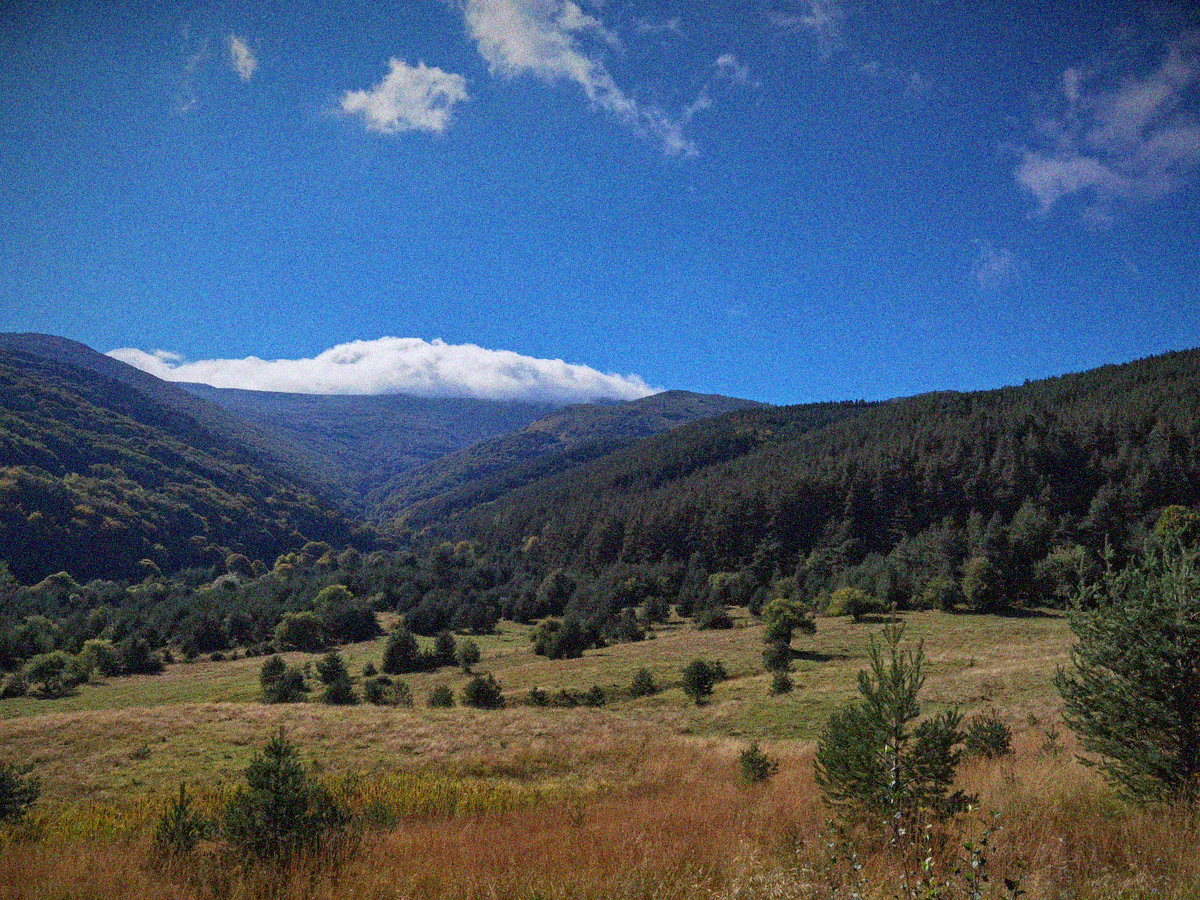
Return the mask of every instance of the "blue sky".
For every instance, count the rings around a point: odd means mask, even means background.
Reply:
[[[534,0],[407,0],[401,3],[202,3],[189,6],[8,0],[0,23],[0,330],[60,333],[169,377],[273,389],[549,397],[634,396],[655,388],[680,388],[785,403],[991,387],[1200,344],[1200,18],[1189,4],[875,2],[843,0],[747,0],[743,3]]]

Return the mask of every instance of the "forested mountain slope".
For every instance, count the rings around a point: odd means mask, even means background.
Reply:
[[[734,410],[764,408],[765,404],[717,395],[705,395],[682,391],[668,391],[629,402],[605,404],[578,404],[555,410],[512,434],[464,448],[390,480],[367,498],[371,519],[386,525],[394,523],[417,528],[460,513],[531,481],[602,456],[625,444]]]
[[[216,388],[199,384],[180,384],[183,389],[223,407],[248,420],[268,425],[298,448],[320,470],[322,477],[341,486],[359,507],[364,495],[404,472],[465,447],[515,431],[556,410],[552,404],[451,398],[422,398],[399,395],[358,396],[293,394]]]
[[[372,531],[349,520],[300,476],[290,474],[239,439],[253,430],[214,406],[88,349],[59,339],[5,335],[0,343],[0,556],[26,584],[63,569],[82,579],[101,576],[136,578],[145,575],[144,558],[166,571],[204,562],[233,549],[266,560],[309,539],[365,547],[375,543]]]
[[[1119,552],[1138,544],[1148,525],[1165,505],[1200,502],[1200,351],[1186,351],[998,390],[968,394],[940,393],[847,410],[829,423],[813,422],[813,406],[744,411],[663,434],[525,485],[461,517],[456,531],[498,554],[535,543],[543,572],[562,566],[586,576],[616,564],[645,565],[688,560],[693,570],[753,572],[753,582],[794,576],[807,593],[853,584],[895,603],[952,602],[956,590],[974,602],[1002,596],[1017,600],[1053,588],[1055,567],[1091,564],[1107,540]]]

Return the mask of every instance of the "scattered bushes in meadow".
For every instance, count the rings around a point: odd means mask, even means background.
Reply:
[[[475,675],[462,690],[461,701],[464,706],[483,709],[500,709],[506,704],[499,684],[491,674],[485,675]]]
[[[712,695],[715,684],[727,677],[724,667],[720,662],[710,662],[698,659],[688,664],[682,671],[682,688],[685,694],[698,706],[702,704],[706,698]]]
[[[467,674],[471,674],[471,668],[479,662],[481,658],[480,650],[477,643],[473,640],[468,638],[459,645],[457,652],[457,660],[463,672]]]
[[[365,702],[374,705],[412,706],[413,702],[411,690],[406,682],[392,679],[385,675],[377,675],[366,679],[363,683],[363,698]]]
[[[431,708],[450,708],[454,706],[454,697],[453,692],[448,685],[437,685],[430,690],[427,700],[427,706]]]
[[[245,785],[239,788],[222,812],[220,826],[221,836],[243,856],[264,861],[286,860],[301,852],[315,850],[318,845],[331,846],[343,839],[350,817],[327,788],[317,782],[306,770],[300,760],[298,748],[286,738],[282,730],[267,742],[251,762],[245,773]]]
[[[843,587],[836,590],[831,594],[826,612],[830,616],[839,616],[850,615],[855,622],[862,621],[865,616],[883,613],[886,609],[885,605],[876,597],[854,587]]]
[[[262,702],[272,704],[305,702],[309,690],[302,669],[290,667],[278,656],[272,656],[265,661],[260,670],[260,679]]]
[[[29,807],[37,800],[41,792],[40,780],[36,776],[32,776],[33,764],[29,763],[23,766],[5,763],[0,763],[0,822],[13,821],[21,818]]]
[[[201,839],[213,831],[213,823],[193,811],[192,806],[192,799],[188,794],[185,785],[181,784],[178,795],[165,810],[160,818],[154,834],[154,847],[159,856],[179,856],[193,851]]]
[[[964,736],[964,746],[967,755],[995,759],[1011,753],[1012,734],[1011,730],[1000,717],[996,709],[991,709],[986,712],[977,714],[967,721]]]
[[[641,668],[634,676],[630,688],[630,695],[635,698],[649,696],[658,692],[658,688],[649,670],[645,668]]]
[[[777,773],[779,768],[779,762],[762,751],[758,742],[754,741],[739,754],[740,781],[744,784],[753,784],[765,781]]]

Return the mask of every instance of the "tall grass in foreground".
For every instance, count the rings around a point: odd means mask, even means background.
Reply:
[[[650,753],[637,752],[643,767],[632,782],[605,790],[420,776],[397,779],[345,779],[336,788],[360,814],[377,811],[356,855],[338,865],[322,857],[295,860],[285,869],[225,865],[217,847],[202,845],[193,855],[163,862],[154,855],[144,815],[140,828],[113,831],[67,828],[48,822],[0,850],[0,898],[115,900],[131,898],[342,898],[431,900],[657,898],[661,900],[849,897],[854,880],[862,881],[865,898],[897,897],[903,873],[898,858],[863,840],[857,847],[858,874],[831,860],[824,808],[812,780],[812,754],[771,746],[782,762],[777,776],[746,787],[738,779],[738,742],[665,740]],[[1200,861],[1197,822],[1184,813],[1142,813],[1115,801],[1105,784],[1066,753],[1042,753],[1036,735],[1025,734],[1012,757],[963,765],[961,787],[980,796],[982,809],[999,813],[1001,829],[992,836],[989,868],[997,875],[1020,872],[1029,897],[1098,900],[1156,897],[1180,899],[1200,896]],[[69,815],[66,808],[45,815]]]

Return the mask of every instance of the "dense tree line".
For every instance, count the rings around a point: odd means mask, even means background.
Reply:
[[[932,395],[850,409],[830,423],[814,422],[814,407],[739,412],[662,434],[514,491],[457,519],[459,535],[476,538],[487,554],[523,553],[524,566],[546,576],[558,570],[582,589],[609,581],[612,569],[656,574],[686,611],[698,604],[761,601],[773,590],[814,598],[848,585],[891,605],[995,608],[1005,605],[1061,602],[1094,568],[1106,543],[1122,558],[1140,545],[1149,526],[1168,504],[1195,505],[1200,495],[1200,354],[1193,350],[990,392]]]

